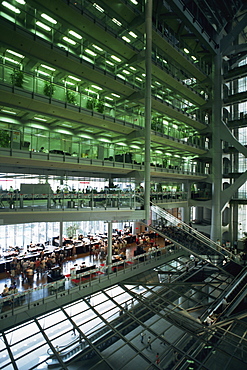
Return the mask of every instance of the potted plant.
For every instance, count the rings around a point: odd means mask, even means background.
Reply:
[[[51,97],[54,93],[54,87],[52,83],[47,81],[45,82],[44,91],[44,95]]]
[[[74,92],[69,90],[66,90],[66,99],[69,104],[74,104],[75,106],[76,102],[76,97]]]
[[[92,110],[94,109],[96,101],[94,100],[96,99],[90,98],[87,100],[87,103],[86,108]]]
[[[14,70],[14,72],[15,73],[11,74],[12,83],[14,86],[21,87],[22,89],[23,85],[24,75],[22,71],[18,70]]]
[[[10,140],[10,136],[8,132],[3,130],[1,130],[0,133],[0,147],[5,148],[9,147]]]

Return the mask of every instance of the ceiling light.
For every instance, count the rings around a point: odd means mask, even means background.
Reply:
[[[137,36],[134,32],[130,31],[129,34],[131,36],[135,38],[137,38]]]
[[[111,58],[118,62],[121,62],[122,60],[116,56],[115,55],[111,55]]]
[[[73,133],[71,131],[63,129],[56,129],[53,131],[64,134],[73,135]]]
[[[118,142],[114,144],[117,144],[115,145],[123,146],[127,146],[127,144],[123,142]]]
[[[142,81],[142,79],[138,77],[136,77],[136,80],[140,81],[141,83]]]
[[[186,48],[183,49],[186,54],[189,54],[189,50]]]
[[[194,56],[191,56],[192,59],[196,61],[198,59]]]
[[[21,63],[11,58],[5,57],[4,56],[4,60],[6,60],[15,64],[19,64]]]
[[[111,62],[106,60],[106,63],[112,66],[114,66],[114,63]]]
[[[110,140],[106,138],[101,137],[103,138],[98,138],[98,140],[102,142],[111,143],[111,140]]]
[[[105,97],[106,101],[107,100],[113,101],[113,99],[109,97]]]
[[[100,87],[95,85],[92,85],[90,86],[98,90],[104,90]]]
[[[18,113],[16,112],[3,109],[1,109],[2,112],[15,115]]]
[[[63,39],[63,40],[73,45],[76,45],[76,42],[73,40],[65,36],[61,38]]]
[[[93,56],[97,56],[97,54],[91,50],[89,49],[85,49],[85,52]]]
[[[130,43],[132,41],[130,39],[125,36],[122,36],[122,39],[127,42]]]
[[[127,70],[122,70],[122,73],[124,73],[128,75],[131,73]]]
[[[88,57],[83,55],[81,56],[83,60],[85,60],[90,63],[94,64],[94,61]]]
[[[80,133],[82,134],[78,134],[78,136],[84,138],[88,139],[92,139],[94,138],[90,135],[86,135],[88,134]]]
[[[37,25],[47,31],[51,31],[51,28],[43,23],[39,21],[37,21],[36,24]]]
[[[79,82],[82,80],[73,76],[69,75],[68,78],[72,79],[78,82]]]
[[[120,96],[114,93],[111,93],[111,95],[115,97],[120,98]]]
[[[2,4],[4,6],[10,10],[17,14],[20,14],[21,12],[20,10],[12,5],[5,1],[3,1]]]
[[[131,148],[136,149],[140,149],[142,148],[137,145],[131,144],[133,145],[130,145]]]
[[[41,70],[37,69],[34,71],[37,72],[39,74],[41,74],[45,76],[50,76],[50,74]]]
[[[5,51],[15,56],[20,58],[24,58],[25,56],[16,52],[9,49],[8,49]]]
[[[98,46],[94,44],[92,44],[92,47],[99,51],[103,51],[103,49]]]
[[[48,120],[40,117],[33,117],[33,119],[40,121],[46,122]]]
[[[93,5],[96,9],[102,13],[104,12],[104,9],[101,7],[96,3],[93,4]]]
[[[138,5],[138,1],[136,0],[130,0],[134,5]]]
[[[27,3],[23,0],[15,0],[16,2],[22,5],[25,5]]]
[[[43,14],[42,12],[41,17],[45,19],[51,23],[53,24],[57,24],[57,21],[51,17],[44,13]]]
[[[85,91],[95,94],[96,94],[98,93],[94,91],[86,88]]]
[[[76,38],[81,40],[82,38],[82,36],[72,30],[69,30],[68,33],[75,37],[76,37]]]
[[[142,76],[145,77],[147,75],[143,73]]]
[[[120,27],[121,25],[122,27],[122,23],[115,18],[113,18],[112,21],[113,22]]]
[[[136,68],[135,68],[131,66],[129,68],[134,71],[136,71]]]
[[[46,69],[53,71],[57,70],[56,69],[46,65],[42,64],[40,66]]]
[[[124,76],[120,74],[115,75],[120,78],[125,80],[125,76]]]
[[[75,84],[71,82],[65,80],[61,80],[67,85],[75,86]]]

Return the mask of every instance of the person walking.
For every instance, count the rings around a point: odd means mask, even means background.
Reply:
[[[141,343],[144,343],[144,337],[146,334],[142,331],[140,335],[141,335]]]
[[[157,353],[156,356],[156,364],[159,365],[160,361],[159,353]]]
[[[149,335],[147,342],[147,348],[152,349],[151,344],[151,338]]]

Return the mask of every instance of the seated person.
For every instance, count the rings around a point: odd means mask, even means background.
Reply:
[[[3,296],[1,297],[4,297],[8,295],[9,293],[9,289],[6,283],[4,286],[4,288],[1,295]]]

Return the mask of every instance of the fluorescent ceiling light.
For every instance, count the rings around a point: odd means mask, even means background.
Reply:
[[[102,13],[104,12],[104,9],[101,7],[96,3],[93,4],[93,5],[96,9]]]
[[[121,75],[122,74],[117,74],[116,76],[124,80],[126,79],[125,76]]]
[[[98,138],[98,140],[103,142],[110,143],[111,143],[111,140],[110,140],[106,138],[105,138],[101,137],[103,138]]]
[[[78,134],[78,136],[84,138],[88,139],[92,139],[94,138],[90,135],[86,135],[88,134],[80,133],[82,134]]]
[[[17,14],[20,14],[21,13],[20,9],[17,8],[5,1],[3,1],[2,4],[4,6],[10,10]]]
[[[64,134],[72,135],[74,134],[70,131],[65,129],[56,129],[53,131],[58,132]]]
[[[120,96],[114,93],[111,93],[111,95],[115,97],[120,98]]]
[[[16,112],[3,109],[1,109],[2,112],[15,115],[18,113]]]
[[[46,65],[42,64],[40,66],[46,69],[53,71],[57,70],[56,69]]]
[[[118,142],[114,144],[117,144],[115,145],[123,146],[127,146],[127,144],[122,142]]]
[[[19,64],[21,63],[11,58],[5,57],[4,56],[4,60],[6,60],[15,64]]]
[[[90,86],[98,90],[104,90],[100,87],[95,85],[92,85]]]
[[[168,62],[167,61],[163,59],[163,61],[162,59],[163,63],[168,64]]]
[[[130,3],[131,1],[134,5],[138,5],[138,1],[136,0],[130,0]]]
[[[144,73],[141,75],[144,77],[147,75]]]
[[[122,39],[127,42],[130,43],[132,41],[130,39],[125,36],[122,36]]]
[[[8,49],[5,51],[15,56],[20,58],[24,58],[25,56],[16,52],[9,49]]]
[[[112,21],[114,23],[120,27],[121,25],[122,27],[122,23],[115,18],[113,18]]]
[[[94,91],[86,88],[85,91],[95,94],[96,94],[98,93]]]
[[[166,156],[172,156],[172,154],[170,153],[165,153]]]
[[[157,81],[154,82],[158,85],[162,85]]]
[[[85,49],[85,52],[93,56],[97,56],[97,54],[91,50],[89,49]]]
[[[137,69],[132,66],[129,67],[129,68],[134,71],[137,71],[135,70]]]
[[[51,31],[51,28],[43,23],[39,21],[37,21],[36,24],[37,25],[47,31]]]
[[[176,129],[178,128],[178,126],[174,124],[171,126]]]
[[[183,49],[186,54],[189,54],[189,50],[186,48]]]
[[[134,32],[130,31],[129,34],[131,36],[135,38],[137,38],[137,36]]]
[[[114,66],[114,63],[111,62],[106,60],[106,63],[112,66]]]
[[[122,73],[124,73],[128,75],[131,73],[127,70],[122,70]]]
[[[36,69],[35,72],[37,72],[39,74],[46,76],[50,76],[50,74],[46,72]]]
[[[144,80],[140,79],[142,78],[136,77],[136,81],[137,80],[141,82]]]
[[[73,76],[69,75],[68,78],[72,79],[78,82],[79,82],[82,80]]]
[[[42,12],[41,17],[45,19],[51,23],[53,24],[57,24],[57,21],[51,17],[44,13],[43,14]]]
[[[87,61],[88,62],[93,64],[95,62],[93,60],[86,56],[82,55],[82,57],[81,55],[82,59]]]
[[[62,80],[65,84],[75,86],[75,84],[71,82],[64,80]]]
[[[111,58],[118,62],[121,62],[122,60],[116,56],[115,55],[111,55]]]
[[[27,3],[23,0],[15,0],[16,2],[22,5],[25,5]]]
[[[163,154],[164,153],[160,150],[155,150],[155,153],[159,154]]]
[[[48,120],[40,117],[33,117],[33,119],[40,121],[46,122]]]
[[[113,101],[113,98],[107,97],[106,95],[105,99],[108,100]]]
[[[73,40],[65,36],[61,38],[63,39],[63,40],[71,44],[72,45],[76,45],[76,42]]]
[[[194,56],[191,56],[192,59],[196,61],[198,59]]]
[[[103,49],[98,46],[94,44],[92,44],[92,47],[99,51],[103,51]]]
[[[162,96],[161,96],[157,94],[155,96],[160,99],[163,100]]]
[[[132,145],[129,146],[132,148],[136,149],[140,149],[142,148],[137,145],[132,144]]]
[[[179,158],[180,158],[180,156],[175,154],[174,157]]]
[[[162,121],[164,125],[168,125],[169,124],[168,121],[164,120]]]
[[[68,33],[75,37],[76,37],[76,38],[81,40],[82,38],[83,37],[74,31],[73,30],[69,30]]]

